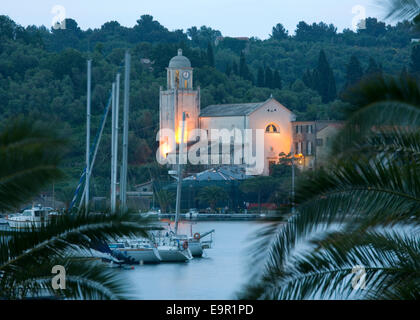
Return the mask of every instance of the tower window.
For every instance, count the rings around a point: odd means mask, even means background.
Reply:
[[[179,88],[179,70],[176,70],[175,75],[175,82],[176,88]]]

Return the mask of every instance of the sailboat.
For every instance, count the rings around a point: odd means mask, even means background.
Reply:
[[[189,247],[189,242],[185,239],[180,239],[176,237],[161,237],[159,232],[157,239],[158,250],[163,262],[164,261],[172,262],[179,261],[187,261],[192,259],[193,257]],[[183,150],[184,139],[185,129],[185,121],[186,117],[185,112],[183,112],[182,125],[182,129],[181,140],[179,149],[178,172],[178,178],[177,195],[176,204],[175,227],[175,236],[177,233],[180,210],[181,190],[182,176],[181,161],[181,157]]]
[[[157,249],[162,260],[162,262],[185,262],[194,258],[189,248],[188,241],[183,241],[179,239],[167,237],[158,238],[157,244]]]
[[[148,239],[142,238],[137,239],[122,239],[116,242],[112,242],[108,244],[113,256],[119,259],[130,263],[130,262],[142,264],[157,263],[161,262],[162,260],[156,245]]]
[[[162,236],[161,231],[155,235],[156,239],[160,239],[162,237],[165,237],[181,243],[188,242],[188,247],[193,257],[202,257],[204,249],[208,249],[212,248],[213,239],[212,234],[216,231],[213,229],[207,232],[201,233],[197,232],[191,235],[175,233],[176,232],[172,231],[170,225],[168,225],[168,231],[165,236]],[[210,238],[206,237],[210,236]]]
[[[182,244],[182,249],[180,253],[186,256],[197,257],[201,257],[203,254],[203,249],[212,247],[211,246],[212,241],[207,241],[206,245],[203,246],[201,239],[206,236],[211,234],[215,231],[212,230],[201,235],[199,233],[195,233],[194,236],[183,235],[178,233],[178,228],[180,212],[181,197],[182,181],[182,175],[181,156],[183,153],[184,142],[185,126],[185,112],[183,112],[181,139],[179,149],[179,155],[177,175],[178,178],[177,189],[176,206],[175,223],[174,231],[170,230],[170,224],[169,227],[169,231],[166,236],[162,237],[160,231],[157,235],[158,243],[163,241],[164,242],[175,244],[180,248],[181,248],[180,244]],[[163,260],[165,255],[159,251]]]

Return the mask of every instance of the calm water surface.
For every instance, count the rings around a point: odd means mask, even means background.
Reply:
[[[248,256],[246,249],[249,245],[249,237],[257,230],[262,227],[262,223],[252,222],[194,222],[192,226],[192,232],[203,232],[213,229],[217,230],[213,236],[213,248],[206,250],[202,258],[197,258],[185,263],[162,263],[155,265],[141,265],[135,266],[134,270],[120,270],[121,274],[128,279],[134,292],[132,299],[161,299],[165,300],[180,299],[230,299],[235,298],[235,294],[247,280]],[[190,234],[190,222],[182,222],[179,233]]]

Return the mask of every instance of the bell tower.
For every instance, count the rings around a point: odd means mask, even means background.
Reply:
[[[165,91],[160,88],[160,129],[170,129],[175,132],[176,142],[178,144],[181,138],[181,124],[183,111],[186,113],[186,128],[184,143],[188,138],[188,133],[192,130],[198,128],[199,124],[200,104],[200,89],[194,90],[193,85],[193,69],[188,58],[182,55],[182,50],[178,48],[178,54],[170,60],[167,70],[167,87]],[[168,148],[160,148],[165,151],[165,155],[176,151],[171,149],[168,143]],[[159,140],[161,145],[166,143],[164,138]]]
[[[174,89],[193,89],[193,68],[191,68],[190,61],[186,57],[182,55],[182,50],[178,48],[178,55],[171,59],[169,66],[167,69],[167,90]]]

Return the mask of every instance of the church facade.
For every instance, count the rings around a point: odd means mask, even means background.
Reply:
[[[279,102],[270,96],[266,101],[250,103],[230,104],[211,105],[201,109],[200,102],[200,88],[193,89],[193,69],[188,58],[182,55],[182,50],[178,50],[178,55],[172,58],[167,69],[167,90],[160,89],[160,133],[164,129],[169,129],[174,131],[177,145],[181,140],[181,123],[183,112],[186,116],[185,132],[190,132],[194,129],[201,129],[206,131],[209,138],[213,129],[225,130],[240,132],[244,138],[246,130],[255,132],[259,130],[263,135],[263,154],[264,167],[260,174],[268,175],[270,171],[270,165],[278,162],[280,153],[287,154],[294,151],[296,147],[301,149],[294,152],[304,154],[309,152],[307,161],[302,165],[311,169],[314,165],[312,158],[316,153],[316,144],[311,141],[297,141],[304,138],[296,133],[296,115]],[[161,135],[160,140],[160,149],[164,157],[171,153],[176,153],[176,150],[171,150],[167,135]],[[254,149],[260,140],[256,141],[255,133],[252,139],[252,145]],[[301,148],[304,143],[307,149]],[[240,164],[244,164],[243,158]],[[315,130],[310,132],[316,134]],[[313,125],[312,130],[317,126]],[[246,147],[242,144],[241,148]],[[187,141],[185,136],[184,141]]]

